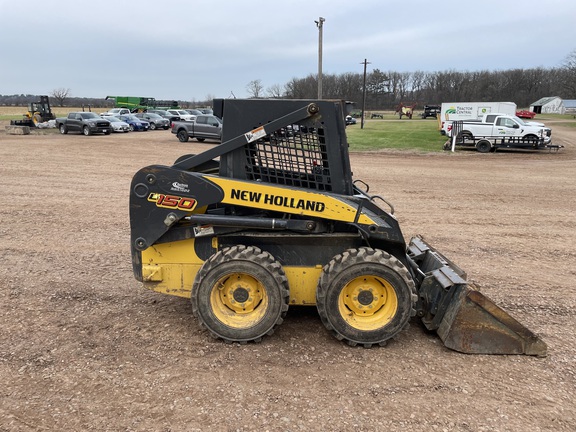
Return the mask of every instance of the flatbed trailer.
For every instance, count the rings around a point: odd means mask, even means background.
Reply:
[[[473,136],[464,130],[462,121],[454,121],[452,127],[452,136],[444,145],[444,149],[454,151],[456,146],[467,147],[474,147],[478,151],[482,153],[493,152],[501,148],[515,149],[534,150],[552,149],[557,151],[563,146],[555,145],[550,140],[543,136],[539,137],[531,135],[525,137],[494,135]]]

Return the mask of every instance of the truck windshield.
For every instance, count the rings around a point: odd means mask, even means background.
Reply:
[[[514,120],[522,126],[527,126],[527,125],[520,117],[514,116]]]

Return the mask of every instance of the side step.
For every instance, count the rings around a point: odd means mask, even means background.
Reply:
[[[408,247],[408,256],[417,275],[416,284],[419,298],[417,306],[418,314],[427,329],[436,331],[446,347],[460,352],[474,354],[523,354],[543,357],[547,355],[547,345],[536,335],[512,317],[483,294],[469,286],[466,281],[466,274],[457,266],[430,246],[420,237],[413,237]]]

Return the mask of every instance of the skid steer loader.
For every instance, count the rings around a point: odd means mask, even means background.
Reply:
[[[436,331],[447,347],[465,353],[546,355],[547,344],[468,284],[464,272],[418,236],[406,243],[391,205],[382,197],[369,195],[367,184],[352,178],[345,129],[345,104],[335,100],[214,100],[214,113],[223,119],[222,143],[201,153],[181,156],[172,166],[152,165],[139,170],[132,180],[130,198],[131,247],[134,276],[152,290],[191,299],[193,313],[212,336],[231,342],[259,341],[282,324],[290,305],[315,305],[323,324],[336,338],[354,346],[382,346],[404,329],[412,318],[421,320],[427,330]]]

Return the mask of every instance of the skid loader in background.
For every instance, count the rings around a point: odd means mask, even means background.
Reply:
[[[428,330],[436,331],[447,347],[465,353],[546,355],[547,344],[480,293],[467,285],[465,272],[417,236],[407,246],[392,207],[382,197],[368,195],[368,185],[352,178],[345,129],[345,104],[338,100],[214,100],[214,114],[224,119],[222,143],[199,154],[181,156],[172,166],[152,165],[138,171],[132,181],[130,195],[131,246],[134,277],[156,292],[191,298],[193,313],[212,336],[231,342],[259,341],[282,323],[290,305],[315,305],[323,324],[337,339],[366,347],[383,345],[405,328],[412,317],[418,317]]]
[[[37,127],[41,123],[56,119],[55,114],[52,112],[48,96],[40,96],[40,100],[38,102],[28,103],[28,112],[24,114],[22,120],[12,120],[10,125]]]

